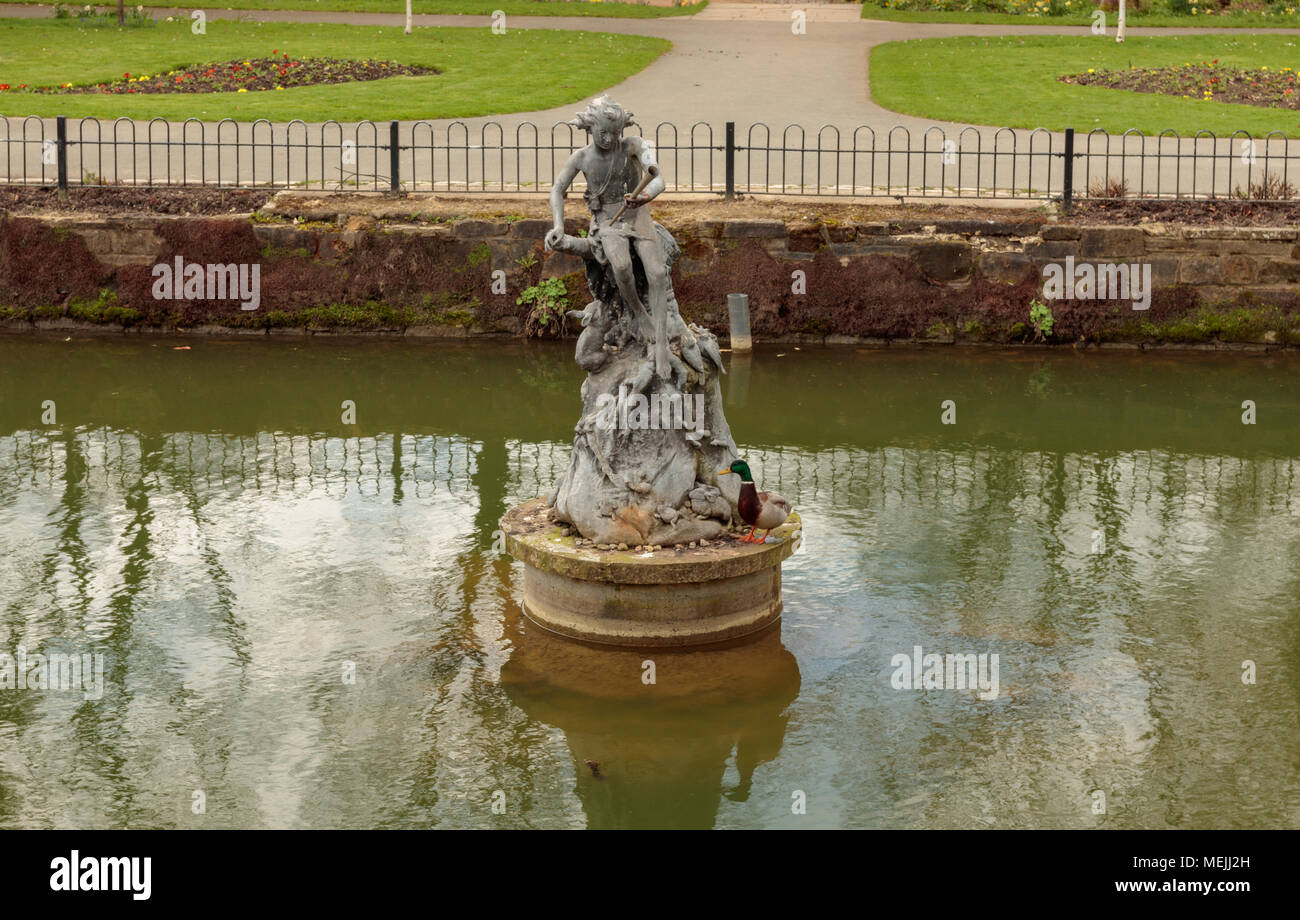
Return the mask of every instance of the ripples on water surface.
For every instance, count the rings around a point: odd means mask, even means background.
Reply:
[[[807,547],[786,564],[783,631],[732,651],[657,655],[658,685],[640,684],[642,654],[588,649],[541,636],[520,619],[520,565],[493,552],[492,532],[506,507],[545,492],[567,460],[580,379],[570,346],[240,342],[33,341],[0,339],[0,648],[103,652],[105,694],[0,691],[0,827],[576,827],[593,826],[1176,827],[1300,825],[1300,462],[1300,401],[1295,357],[870,350],[763,350],[727,377],[729,420],[758,481],[792,499],[805,520]],[[986,702],[967,692],[893,690],[891,657],[924,651],[999,654],[1000,695]],[[942,400],[957,402],[957,425],[939,425]],[[1256,401],[1258,425],[1241,425],[1242,400]],[[357,425],[340,424],[342,400],[356,402]],[[58,424],[41,425],[42,401],[55,400]],[[205,790],[207,815],[191,815],[192,791]],[[1243,660],[1256,662],[1258,683],[1241,683]],[[794,791],[807,794],[807,815],[791,814]],[[494,791],[505,792],[507,814],[490,813]],[[1094,790],[1106,793],[1106,815],[1093,814]]]

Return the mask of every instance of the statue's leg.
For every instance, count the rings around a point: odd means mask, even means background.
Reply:
[[[601,237],[604,251],[620,294],[624,302],[632,312],[644,338],[648,340],[654,334],[648,311],[637,293],[635,277],[631,254],[627,238],[617,234]]]
[[[638,240],[636,242],[636,252],[641,261],[647,280],[651,314],[654,320],[654,353],[656,374],[663,380],[668,380],[670,372],[668,353],[668,276],[662,248],[658,240]]]

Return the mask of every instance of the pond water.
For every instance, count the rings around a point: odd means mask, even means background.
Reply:
[[[521,566],[495,550],[493,532],[507,507],[545,492],[566,462],[579,401],[570,344],[277,341],[50,340],[0,339],[0,651],[103,655],[103,691],[0,689],[0,827],[1296,827],[1300,821],[1300,364],[1295,357],[968,350],[766,349],[732,363],[724,385],[732,429],[760,484],[791,498],[805,521],[806,546],[785,565],[782,631],[736,649],[651,655],[586,648],[540,634],[520,616]],[[895,689],[896,657],[922,653],[998,655],[997,696],[958,689]],[[1255,402],[1256,425],[1242,424],[1243,400]],[[645,658],[655,659],[656,683],[642,683]],[[955,425],[941,424],[943,401],[955,403]],[[345,399],[355,404],[355,425],[340,421]]]

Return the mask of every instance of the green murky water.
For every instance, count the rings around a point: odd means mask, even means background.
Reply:
[[[492,550],[496,521],[507,506],[545,492],[566,461],[579,400],[569,346],[284,342],[38,341],[0,338],[0,652],[103,654],[103,692],[0,689],[0,827],[848,827],[1222,827],[1300,826],[1300,365],[1294,357],[766,349],[727,377],[730,424],[759,481],[793,499],[807,527],[806,548],[786,564],[783,631],[751,646],[719,652],[655,655],[657,684],[641,683],[643,654],[586,649],[540,635],[520,618],[520,567]],[[998,696],[984,701],[968,690],[893,688],[893,657],[922,652],[999,655]],[[942,401],[955,401],[956,425],[940,424]],[[1242,425],[1242,400],[1255,401],[1257,424]],[[342,401],[355,403],[356,425],[341,424]],[[1244,661],[1254,661],[1255,684],[1242,683]]]

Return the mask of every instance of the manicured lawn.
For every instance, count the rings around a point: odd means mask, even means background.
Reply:
[[[1100,128],[1115,133],[1134,128],[1150,134],[1170,129],[1186,135],[1202,129],[1224,134],[1243,129],[1256,136],[1275,130],[1300,137],[1300,113],[1289,110],[1223,103],[1061,83],[1055,78],[1062,74],[1141,67],[1181,66],[1216,59],[1225,67],[1296,66],[1300,36],[1266,34],[1129,37],[1123,44],[1088,36],[1046,36],[967,37],[887,43],[873,49],[870,60],[871,95],[878,104],[893,111],[926,118],[1008,127],[1089,130]]]
[[[577,101],[617,83],[648,65],[672,46],[659,38],[578,31],[512,30],[500,36],[485,28],[418,28],[408,37],[400,29],[320,24],[208,22],[206,35],[192,35],[188,21],[138,28],[79,25],[76,20],[0,20],[0,84],[54,85],[96,83],[133,75],[154,75],[190,65],[287,53],[295,58],[324,57],[394,61],[438,67],[442,74],[258,92],[151,95],[49,95],[13,91],[0,92],[0,114],[11,116],[40,115],[219,118],[323,121],[335,118],[340,121],[462,117],[544,109]]]
[[[872,3],[862,3],[861,18],[885,21],[931,23],[1003,24],[1025,26],[1090,27],[1094,5],[1083,0],[1076,0],[1074,5],[1082,7],[1080,12],[1071,11],[1061,16],[1032,16],[1021,13],[923,11],[888,9]],[[1161,11],[1146,12],[1129,10],[1126,15],[1127,27],[1236,28],[1300,29],[1300,15],[1272,15],[1256,12],[1232,12],[1226,15],[1175,15]],[[1117,16],[1116,11],[1106,11],[1107,34],[1113,37]]]
[[[706,2],[687,7],[663,7],[627,2],[576,0],[412,0],[413,14],[491,16],[495,10],[502,10],[508,16],[578,16],[620,18],[654,18],[695,14],[705,7]],[[404,0],[220,0],[211,7],[219,9],[345,11],[403,14],[405,9]],[[27,0],[0,0],[3,4],[22,4]],[[168,8],[162,5],[147,4],[148,8]],[[101,8],[108,9],[109,5],[99,4]]]

